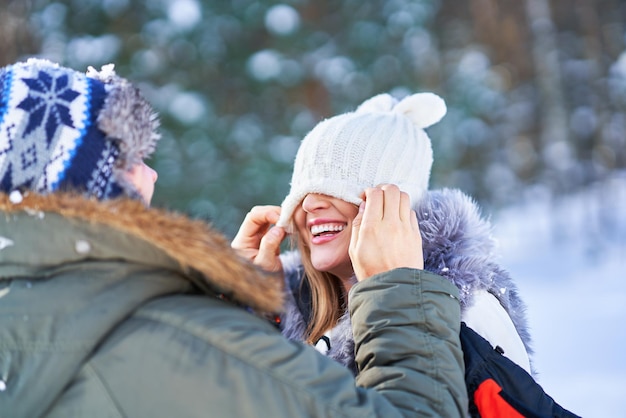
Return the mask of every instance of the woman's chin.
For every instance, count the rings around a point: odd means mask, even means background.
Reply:
[[[328,273],[332,274],[341,278],[348,277],[352,276],[352,266],[350,262],[341,261],[319,260],[312,260],[312,264],[315,269],[319,271]]]

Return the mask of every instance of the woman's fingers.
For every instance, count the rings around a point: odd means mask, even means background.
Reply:
[[[410,196],[406,193],[402,193],[400,197],[399,211],[399,215],[402,221],[411,222],[412,218],[416,220],[415,211],[412,210]]]
[[[253,249],[258,250],[262,239],[272,225],[277,222],[280,215],[280,206],[254,206],[246,216],[240,227],[238,232],[231,243],[231,247],[237,250],[242,250]]]
[[[352,222],[351,238],[349,246],[349,254],[352,260],[353,254],[357,251],[356,247],[359,240],[359,233],[363,219],[363,217],[365,206],[365,200],[359,206],[358,212],[356,216]]]
[[[275,272],[282,271],[282,264],[279,256],[281,243],[286,235],[284,228],[274,226],[263,236],[260,242],[259,250],[254,259],[254,263],[267,271]]]
[[[362,280],[375,274],[401,267],[423,268],[422,242],[415,213],[411,208],[409,196],[394,185],[383,185],[378,187],[366,189],[364,193],[364,202],[354,222],[350,246],[350,254],[357,279]]]
[[[403,193],[400,190],[397,186],[390,184],[385,184],[380,186],[380,188],[383,192],[383,215],[389,218],[393,221],[398,219],[400,217],[401,197]],[[408,195],[404,194],[408,199]]]
[[[278,221],[280,214],[280,206],[254,206],[246,216],[237,234],[231,243],[231,247],[236,250],[239,255],[251,261],[256,265],[267,271],[277,272],[282,270],[282,266],[279,255],[280,251],[280,244],[287,234],[282,227],[271,226]]]

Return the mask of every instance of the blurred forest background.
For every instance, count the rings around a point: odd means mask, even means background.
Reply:
[[[33,56],[45,57],[81,71],[113,62],[119,74],[136,82],[161,114],[163,139],[151,163],[160,173],[153,204],[210,221],[232,238],[248,210],[255,204],[279,204],[288,191],[293,159],[301,139],[321,119],[356,108],[364,99],[385,91],[400,97],[413,92],[434,91],[446,100],[449,114],[428,130],[436,153],[430,187],[456,187],[475,197],[487,216],[494,217],[495,232],[504,254],[502,265],[514,276],[529,306],[529,317],[536,344],[535,364],[540,372],[540,381],[555,399],[582,416],[624,416],[626,383],[624,277],[626,263],[626,0],[61,0],[0,0],[0,66]]]
[[[606,179],[626,166],[626,2],[619,0],[283,0],[145,0],[0,0],[0,66],[32,56],[45,57],[80,70],[115,62],[118,73],[136,82],[161,114],[164,139],[151,163],[160,174],[154,203],[212,221],[231,237],[249,208],[256,204],[279,204],[288,191],[292,161],[301,139],[320,119],[350,110],[375,93],[389,92],[399,97],[418,91],[434,91],[445,99],[450,109],[443,121],[429,129],[435,154],[431,187],[457,187],[474,196],[489,213],[532,196],[557,197]]]

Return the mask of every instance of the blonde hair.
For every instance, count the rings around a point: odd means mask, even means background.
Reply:
[[[319,271],[313,267],[311,260],[309,247],[304,244],[304,240],[295,232],[293,239],[296,243],[300,253],[305,275],[304,280],[308,280],[311,291],[311,311],[310,320],[305,333],[306,341],[309,344],[315,344],[324,334],[329,329],[335,326],[345,310],[344,297],[344,291],[340,279],[331,273]]]

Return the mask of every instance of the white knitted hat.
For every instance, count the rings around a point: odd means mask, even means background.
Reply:
[[[417,202],[427,188],[433,159],[430,140],[424,129],[439,121],[446,113],[445,102],[438,96],[431,93],[418,93],[398,101],[388,94],[380,94],[367,100],[353,112],[340,115],[322,121],[304,138],[296,155],[291,183],[291,190],[283,202],[278,226],[288,227],[294,211],[308,193],[317,193],[332,196],[357,205],[362,201],[360,196],[365,188],[387,183],[395,184],[403,191],[409,194],[412,203]]]

